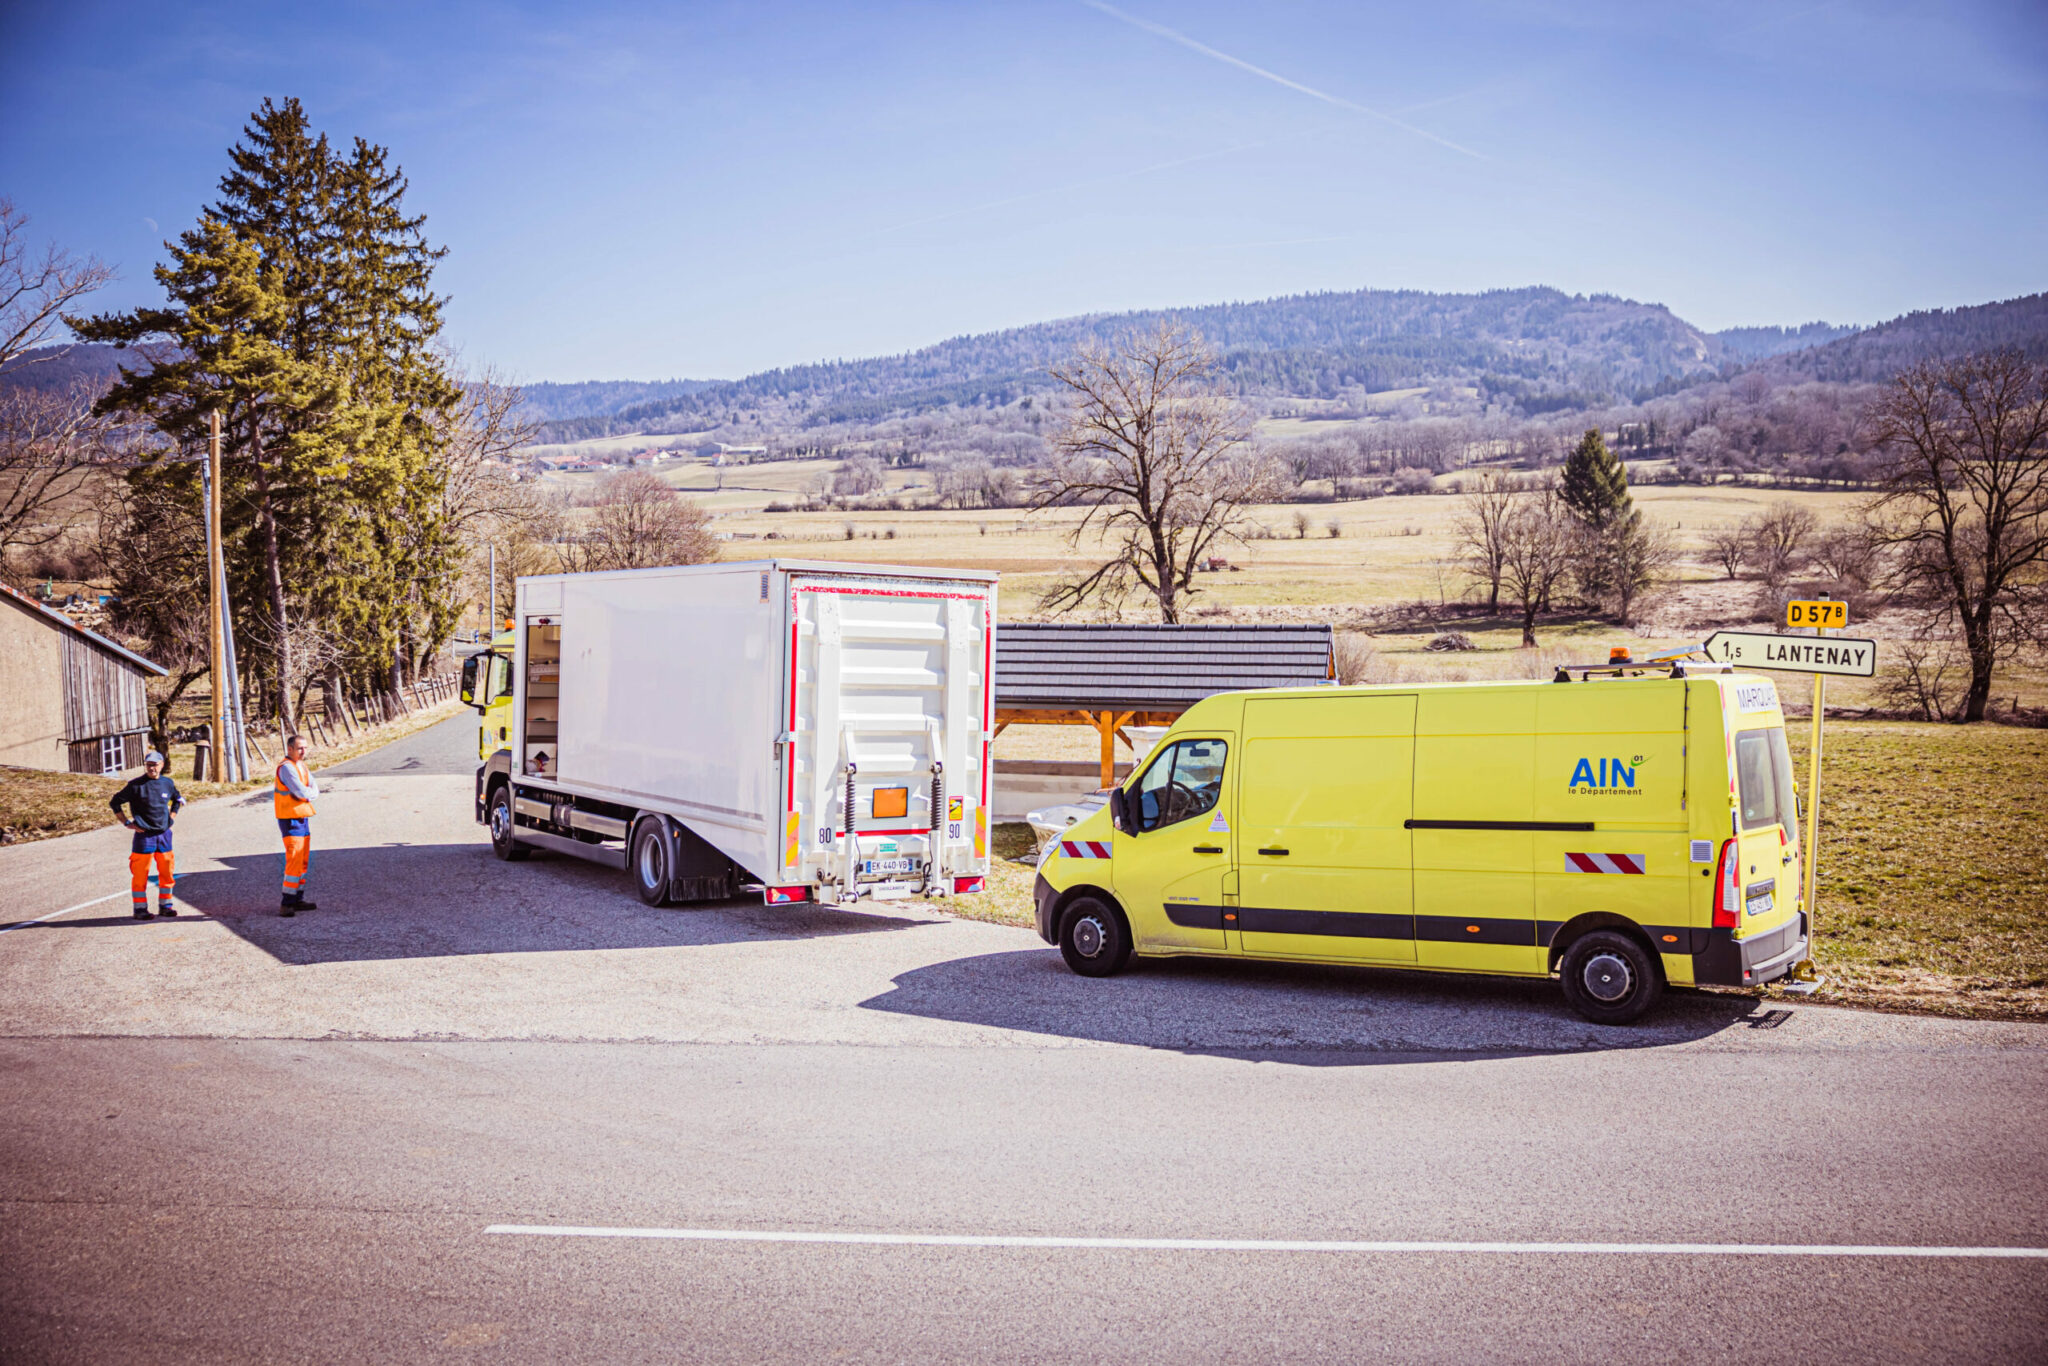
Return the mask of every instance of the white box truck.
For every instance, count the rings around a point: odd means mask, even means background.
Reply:
[[[497,857],[517,861],[537,847],[627,869],[647,903],[723,899],[757,888],[769,905],[814,900],[832,904],[981,890],[988,870],[996,573],[782,560],[526,577],[517,581],[509,670],[480,655],[471,678],[508,677],[512,693],[507,741],[479,767],[475,814],[489,829]],[[472,684],[463,697],[484,712],[495,699]]]

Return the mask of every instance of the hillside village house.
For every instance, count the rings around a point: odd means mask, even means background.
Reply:
[[[10,589],[0,585],[0,764],[37,769],[111,775],[141,767],[148,727],[147,679],[166,675],[167,670]]]

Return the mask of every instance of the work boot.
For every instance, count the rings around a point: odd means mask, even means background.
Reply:
[[[133,914],[134,918],[147,920],[151,918],[151,913],[146,905],[134,907]]]
[[[295,903],[298,909],[309,911],[318,909],[317,903],[306,899],[302,894]]]
[[[160,901],[156,915],[165,918],[174,918],[179,914],[174,903],[167,901]]]
[[[298,903],[288,896],[281,899],[279,913],[280,917],[291,917],[296,914]]]

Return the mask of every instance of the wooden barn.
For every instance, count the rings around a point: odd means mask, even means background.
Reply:
[[[113,775],[139,768],[147,746],[148,714],[146,682],[168,670],[10,589],[0,585],[0,764],[37,769]]]

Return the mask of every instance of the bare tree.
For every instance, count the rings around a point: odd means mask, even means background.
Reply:
[[[23,383],[24,371],[61,353],[30,354],[48,345],[63,326],[65,309],[113,279],[114,270],[92,258],[76,259],[52,244],[37,252],[28,241],[27,218],[9,199],[0,198],[0,374],[0,514],[0,565],[11,549],[48,544],[65,533],[71,520],[57,514],[83,490],[111,438],[109,424],[90,412],[95,395],[87,385],[34,385]]]
[[[1747,519],[1742,522],[1720,526],[1708,532],[1705,538],[1709,561],[1724,570],[1727,580],[1736,580],[1743,566],[1749,559],[1751,545],[1755,537],[1754,523]]]
[[[116,276],[113,269],[94,258],[76,258],[52,244],[37,253],[26,237],[28,218],[8,199],[0,196],[0,371],[11,367],[26,353],[47,345],[63,323],[64,311],[78,300],[104,286]],[[31,364],[50,357],[32,357],[22,363]]]
[[[115,435],[112,423],[92,413],[93,395],[86,385],[46,388],[18,385],[0,387],[0,565],[14,549],[46,545],[62,537],[73,523],[65,508],[86,489],[95,468],[108,458]]]
[[[1534,633],[1535,618],[1572,564],[1576,524],[1557,499],[1554,486],[1517,493],[1515,505],[1504,524],[1502,569],[1503,587],[1520,608],[1523,647],[1534,647],[1537,643]]]
[[[588,526],[565,546],[565,557],[575,572],[703,563],[719,558],[719,544],[709,529],[709,516],[696,501],[683,498],[650,471],[626,470],[607,476],[598,489]]]
[[[1668,530],[1637,515],[1619,521],[1606,529],[1605,555],[1608,568],[1608,589],[1617,621],[1624,625],[1631,623],[1634,608],[1645,594],[1655,587],[1678,556],[1675,541]]]
[[[872,456],[863,455],[852,457],[842,462],[835,473],[832,491],[843,496],[859,497],[881,491],[885,485],[881,464]]]
[[[1960,629],[1969,659],[1970,679],[1959,719],[1982,720],[1998,664],[2040,633],[2044,600],[2041,566],[2048,562],[2048,371],[2014,349],[1922,364],[1898,376],[1869,414],[1881,454],[1880,490],[1868,509],[1874,540],[1899,550],[1905,584],[1933,596],[1944,619]]]
[[[1749,524],[1751,532],[1748,557],[1768,595],[1778,593],[1804,560],[1807,544],[1818,526],[1812,513],[1789,501],[1781,500],[1772,504]]]
[[[1876,582],[1882,569],[1883,551],[1870,537],[1867,527],[1839,521],[1827,527],[1813,541],[1811,555],[1813,567],[1846,591],[1866,590]]]
[[[1488,612],[1498,612],[1506,552],[1507,525],[1519,501],[1520,482],[1496,471],[1485,471],[1476,482],[1465,483],[1460,496],[1462,504],[1457,522],[1458,546],[1462,561],[1473,578],[1488,585]]]
[[[1178,623],[1199,562],[1220,538],[1242,539],[1247,506],[1270,496],[1279,481],[1274,465],[1247,447],[1252,427],[1249,413],[1215,389],[1215,355],[1196,331],[1166,321],[1150,334],[1128,334],[1109,347],[1089,342],[1072,361],[1050,371],[1076,398],[1046,466],[1033,481],[1032,511],[1074,506],[1087,509],[1068,538],[1076,548],[1092,532],[1107,542],[1108,559],[1091,570],[1048,590],[1040,605],[1069,611],[1094,598],[1116,605],[1138,586],[1154,597],[1163,623]]]

